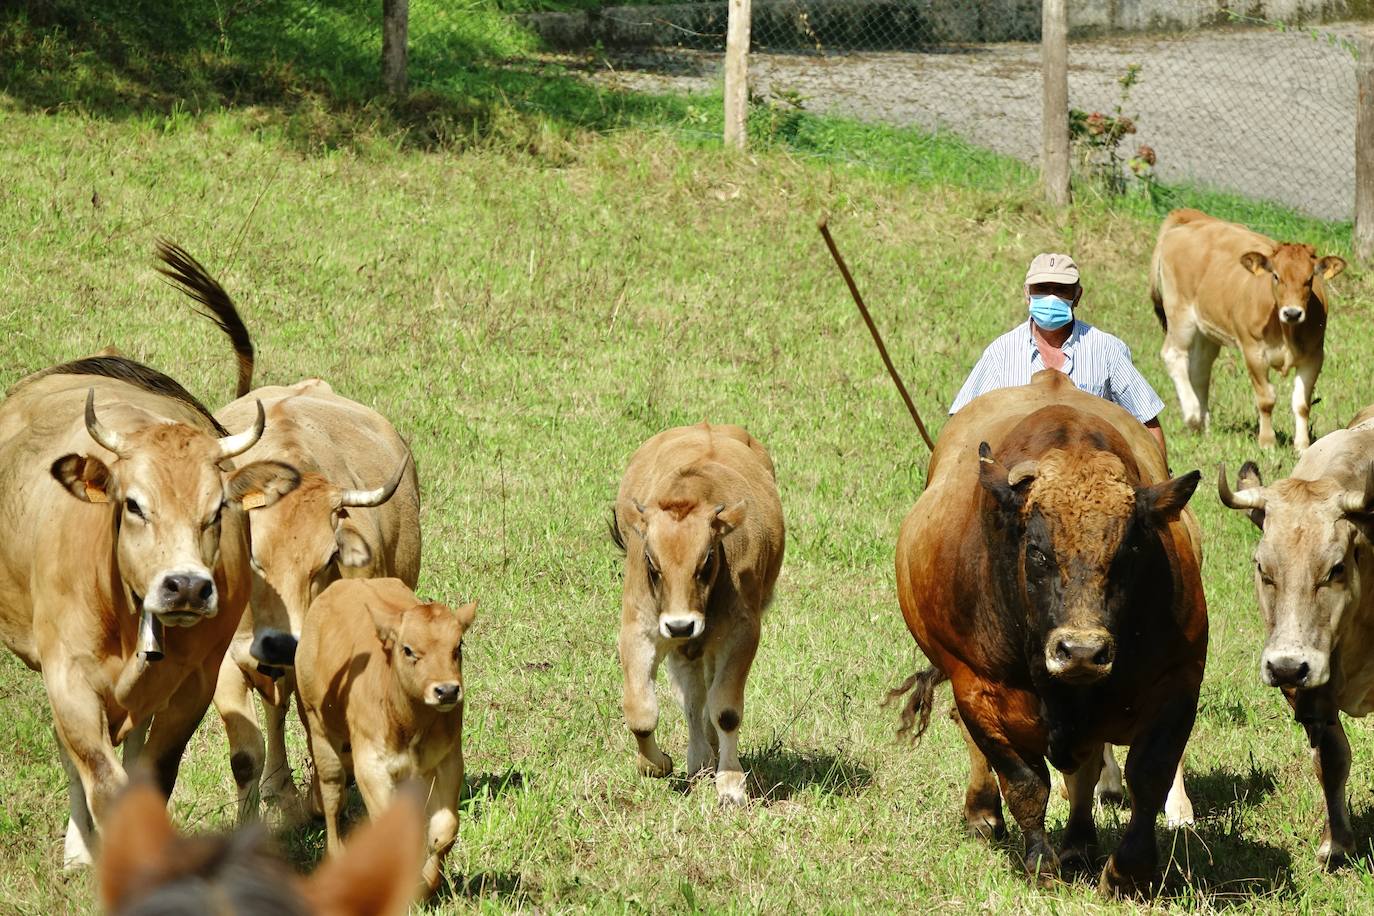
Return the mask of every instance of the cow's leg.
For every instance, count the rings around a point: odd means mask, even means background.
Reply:
[[[1103,805],[1121,805],[1124,801],[1124,794],[1121,771],[1111,744],[1104,744],[1101,774],[1095,789],[1095,797]]]
[[[146,743],[150,722],[146,721],[132,729],[121,744],[121,758],[124,769],[128,771],[135,765],[141,756]]]
[[[442,877],[443,861],[456,840],[458,829],[458,806],[463,784],[463,764],[461,753],[455,752],[437,768],[427,807],[428,825],[427,835],[428,855],[422,870],[422,880],[427,892],[432,894],[437,888]]]
[[[1024,756],[1002,734],[989,731],[983,724],[970,720],[966,712],[961,710],[961,719],[966,725],[968,733],[998,776],[1002,796],[1023,834],[1025,844],[1024,865],[1029,876],[1043,885],[1051,884],[1059,874],[1059,861],[1045,830],[1045,814],[1050,792],[1050,774],[1043,758],[1036,756]]]
[[[226,652],[220,667],[213,699],[216,710],[224,725],[229,745],[231,771],[237,787],[238,807],[238,820],[240,824],[258,819],[260,811],[260,782],[263,771],[264,745],[262,733],[259,728],[250,685],[238,664]]]
[[[1179,765],[1196,715],[1197,693],[1172,700],[1161,708],[1157,718],[1132,746],[1128,755],[1125,773],[1131,796],[1131,816],[1121,840],[1102,872],[1100,889],[1110,895],[1134,895],[1151,891],[1159,876],[1155,828],[1157,818]]]
[[[347,771],[339,754],[326,735],[314,726],[312,718],[307,718],[307,742],[311,758],[314,762],[315,773],[311,793],[318,792],[318,801],[325,821],[327,850],[330,855],[338,855],[342,848],[339,826],[339,819],[343,809],[347,786]]]
[[[1258,443],[1262,447],[1269,448],[1275,445],[1275,437],[1272,420],[1272,414],[1276,399],[1274,388],[1269,379],[1269,366],[1266,355],[1257,345],[1253,351],[1245,351],[1244,356],[1253,390],[1259,417]]]
[[[289,680],[279,686],[281,703],[262,702],[266,729],[266,756],[262,776],[262,797],[270,803],[279,806],[291,803],[296,797],[296,793],[292,770],[286,748],[286,722],[290,706],[290,698],[294,690],[294,683]]]
[[[707,735],[708,714],[707,709],[707,689],[704,666],[701,658],[689,659],[674,650],[665,657],[670,682],[683,711],[689,730],[689,740],[686,769],[688,777],[695,777],[715,767],[715,755],[711,741]]]
[[[1189,356],[1189,380],[1196,399],[1203,429],[1210,428],[1210,415],[1209,402],[1211,377],[1213,366],[1220,352],[1220,345],[1198,332],[1193,339]]]
[[[1316,772],[1325,797],[1328,819],[1317,855],[1318,863],[1328,869],[1334,869],[1344,864],[1354,850],[1354,840],[1346,797],[1346,787],[1351,765],[1351,749],[1342,724],[1338,721],[1323,730],[1313,756]]]
[[[1291,404],[1295,419],[1294,445],[1301,454],[1310,444],[1309,417],[1314,388],[1321,368],[1321,360],[1312,360],[1297,366],[1292,394]]]
[[[752,614],[740,614],[736,619],[727,643],[718,650],[715,669],[708,696],[708,715],[717,732],[719,755],[716,772],[716,787],[719,800],[724,804],[744,805],[747,801],[745,776],[738,756],[739,730],[744,711],[744,695],[745,685],[757,650],[760,632],[757,617]]]
[[[662,777],[670,775],[673,768],[671,759],[659,748],[654,735],[658,720],[658,704],[654,686],[654,677],[661,657],[654,642],[643,633],[623,627],[618,645],[624,680],[622,705],[627,724],[638,744],[638,770],[643,775]]]
[[[1097,834],[1093,817],[1094,795],[1099,776],[1104,767],[1104,746],[1092,749],[1076,772],[1064,776],[1069,798],[1069,814],[1059,853],[1061,873],[1069,876],[1092,872],[1097,844]]]
[[[108,724],[101,699],[75,667],[64,660],[44,658],[43,676],[54,718],[54,728],[63,765],[68,777],[70,816],[64,844],[64,868],[91,865],[97,844],[97,832],[103,816],[126,780],[125,772],[110,742]]]
[[[1174,383],[1184,421],[1190,429],[1197,430],[1202,428],[1203,413],[1194,389],[1190,375],[1189,354],[1191,341],[1185,335],[1185,330],[1180,324],[1179,328],[1168,331],[1161,349],[1161,358],[1171,379]]]
[[[163,794],[170,798],[174,788],[185,748],[208,709],[213,698],[219,670],[217,666],[194,672],[185,679],[167,705],[154,716],[143,752],[151,764]]]
[[[1187,826],[1192,826],[1195,822],[1194,813],[1191,801],[1187,794],[1184,779],[1184,765],[1181,757],[1175,773],[1173,782],[1169,790],[1165,804],[1165,821],[1167,826],[1172,829],[1178,829]]]
[[[965,797],[964,812],[967,828],[970,835],[984,839],[1002,839],[1006,831],[1001,802],[1001,793],[995,773],[991,769],[987,758],[974,741],[956,710],[954,717],[959,724],[969,757],[970,775]]]

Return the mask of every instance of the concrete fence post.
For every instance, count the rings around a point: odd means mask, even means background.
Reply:
[[[1356,123],[1355,132],[1355,183],[1354,244],[1356,257],[1363,262],[1374,258],[1374,39],[1363,38],[1358,42]]]
[[[729,0],[724,80],[724,142],[726,146],[741,149],[745,147],[747,136],[748,77],[747,58],[751,40],[751,0]]]
[[[1041,48],[1043,80],[1041,169],[1046,198],[1053,206],[1066,206],[1070,201],[1069,133],[1067,63],[1067,0],[1044,0],[1042,8],[1042,44]]]

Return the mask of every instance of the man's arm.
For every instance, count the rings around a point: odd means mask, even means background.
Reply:
[[[1168,468],[1168,459],[1167,448],[1163,431],[1157,416],[1143,423],[1144,425],[1151,434],[1157,443],[1164,458],[1166,469]]]

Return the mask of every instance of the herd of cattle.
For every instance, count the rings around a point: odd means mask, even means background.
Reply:
[[[463,783],[461,645],[476,605],[454,609],[415,597],[421,555],[417,469],[406,442],[385,418],[315,380],[253,390],[253,344],[229,296],[189,254],[161,244],[162,269],[228,334],[239,360],[238,399],[214,414],[172,378],[111,351],[33,373],[9,389],[0,412],[0,638],[45,683],[71,799],[64,862],[89,864],[106,834],[105,903],[115,910],[150,888],[131,886],[110,863],[138,848],[172,863],[183,860],[164,811],[186,744],[212,702],[227,727],[240,821],[256,819],[262,801],[295,793],[284,737],[289,700],[296,696],[314,766],[309,804],[325,817],[330,856],[320,875],[342,875],[338,820],[350,776],[376,821],[354,843],[436,889],[457,830],[457,802]],[[1024,834],[1026,870],[1040,880],[1096,869],[1093,796],[1112,744],[1125,744],[1132,819],[1099,879],[1109,894],[1149,893],[1159,878],[1154,822],[1178,776],[1203,681],[1208,632],[1199,525],[1187,505],[1201,474],[1172,476],[1148,431],[1121,407],[1077,390],[1064,374],[1043,370],[1026,385],[979,396],[945,425],[929,463],[926,488],[902,526],[897,547],[897,593],[909,628],[932,666],[901,686],[903,729],[918,735],[928,726],[937,686],[948,679],[972,767],[963,813],[977,835],[1004,834],[1003,800]],[[1293,399],[1301,457],[1290,478],[1266,486],[1247,462],[1233,491],[1222,468],[1219,496],[1263,531],[1255,556],[1256,593],[1269,635],[1260,666],[1264,683],[1282,688],[1314,749],[1329,814],[1318,857],[1334,867],[1355,848],[1344,793],[1351,753],[1337,714],[1364,715],[1374,707],[1374,668],[1355,647],[1369,645],[1374,615],[1374,408],[1308,448],[1306,419],[1321,356],[1326,310],[1323,284],[1344,262],[1185,210],[1162,226],[1150,278],[1166,338],[1163,353],[1190,426],[1205,425],[1210,366],[1221,344],[1240,345],[1257,390],[1261,444],[1273,444],[1268,367],[1299,370]],[[674,765],[656,741],[655,671],[664,662],[688,722],[687,774],[712,774],[722,803],[747,801],[738,747],[747,678],[784,555],[784,524],[773,465],[765,448],[741,427],[702,424],[659,432],[633,453],[616,498],[609,529],[625,555],[619,652],[624,676],[623,708],[644,775],[667,776]],[[1064,773],[1070,816],[1057,850],[1044,830],[1051,776],[1045,760]],[[383,858],[407,830],[425,835],[423,855]],[[324,878],[295,890],[308,902],[342,890]],[[124,788],[135,759],[155,784]],[[420,782],[425,799],[407,814],[407,780]],[[265,704],[267,735],[259,727],[254,694]]]

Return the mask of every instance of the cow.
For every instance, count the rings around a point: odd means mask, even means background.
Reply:
[[[140,755],[152,762],[162,794],[170,795],[185,746],[209,704],[219,666],[249,597],[248,543],[242,503],[272,500],[295,487],[300,477],[291,466],[267,460],[228,469],[263,433],[264,416],[260,410],[247,428],[231,434],[190,393],[169,377],[125,357],[92,356],[37,372],[12,386],[0,407],[0,640],[45,681],[72,809],[64,847],[65,865],[89,864],[100,825],[126,774],[115,747],[123,743],[126,762]],[[164,245],[161,254],[172,270],[195,263],[179,249]],[[219,320],[242,328],[238,315],[228,311]]]
[[[173,828],[161,793],[149,783],[133,781],[115,801],[109,820],[108,839],[99,862],[100,898],[104,911],[112,916],[161,913],[202,913],[229,916],[404,916],[417,889],[412,877],[423,859],[423,799],[418,792],[401,792],[383,817],[354,833],[342,854],[328,858],[308,879],[299,878],[271,847],[263,830],[252,828],[230,835],[182,837]]]
[[[285,723],[293,679],[288,670],[262,664],[253,654],[254,634],[270,628],[298,637],[309,603],[337,578],[398,578],[413,589],[418,581],[421,555],[418,482],[409,447],[388,421],[378,412],[337,394],[321,379],[308,379],[291,386],[258,388],[219,411],[216,416],[228,426],[238,423],[261,403],[266,411],[267,429],[260,441],[244,455],[246,459],[270,455],[300,470],[300,486],[268,506],[250,507],[252,600],[222,666],[214,701],[229,738],[231,770],[237,785],[241,821],[257,817],[261,794],[279,802],[289,799],[294,789],[285,743]],[[254,688],[264,703],[267,735],[266,749],[252,700]]]
[[[349,774],[355,777],[368,811],[375,818],[386,806],[399,782],[418,778],[428,790],[427,858],[421,872],[422,886],[432,894],[442,877],[442,861],[457,836],[459,799],[463,785],[462,724],[464,697],[461,648],[464,635],[473,623],[477,604],[470,603],[455,610],[439,603],[421,601],[400,579],[342,579],[329,586],[308,608],[296,656],[296,677],[326,825],[328,849],[335,854],[341,847],[338,820],[343,807]]]
[[[1219,470],[1219,493],[1225,506],[1247,513],[1262,533],[1253,558],[1255,593],[1267,634],[1258,672],[1264,685],[1281,688],[1308,740],[1327,809],[1327,823],[1316,855],[1320,865],[1333,869],[1346,862],[1356,849],[1345,795],[1352,754],[1338,712],[1361,718],[1374,710],[1374,664],[1369,651],[1374,624],[1374,409],[1371,405],[1346,428],[1326,434],[1309,448],[1287,478],[1266,486],[1252,461],[1242,466],[1236,492],[1230,489],[1224,465]]]
[[[963,812],[973,834],[999,836],[1005,832],[1001,801],[1004,796],[1025,838],[1024,866],[1031,877],[1044,882],[1094,866],[1093,790],[1102,767],[1104,742],[1132,745],[1125,768],[1133,809],[1126,831],[1101,873],[1100,888],[1110,894],[1148,893],[1159,879],[1154,826],[1192,729],[1205,662],[1208,623],[1200,575],[1200,531],[1186,506],[1200,474],[1169,478],[1162,455],[1144,426],[1115,404],[1077,390],[1065,374],[1044,369],[1025,386],[995,390],[976,399],[945,425],[930,459],[926,488],[902,524],[896,554],[897,594],[907,625],[933,667],[912,676],[891,695],[912,694],[903,711],[903,732],[919,736],[928,723],[937,684],[950,679],[972,769]],[[1059,852],[1044,832],[1050,783],[1045,758],[1066,776],[1071,810]]]
[[[764,446],[740,426],[703,424],[669,429],[650,438],[633,454],[620,485],[610,525],[612,538],[625,555],[619,652],[624,681],[623,712],[638,746],[638,769],[643,776],[670,776],[674,765],[654,739],[659,714],[653,683],[659,663],[667,659],[669,676],[688,722],[687,774],[694,777],[714,768],[718,799],[724,804],[746,804],[745,778],[738,756],[738,733],[744,710],[744,686],[758,647],[762,617],[772,598],[785,548],[784,522],[772,462]]]
[[[1311,244],[1280,243],[1237,224],[1222,221],[1194,209],[1171,211],[1160,228],[1150,270],[1150,295],[1166,336],[1160,353],[1176,389],[1186,424],[1196,431],[1209,424],[1208,398],[1212,366],[1222,346],[1239,347],[1246,364],[1259,412],[1258,443],[1267,449],[1276,443],[1271,419],[1276,395],[1268,377],[1271,368],[1285,376],[1291,368],[1296,370],[1291,402],[1295,420],[1294,444],[1299,453],[1310,445],[1309,416],[1313,392],[1324,358],[1324,338],[1328,314],[1325,283],[1343,271],[1346,262],[1338,256],[1317,257]]]

